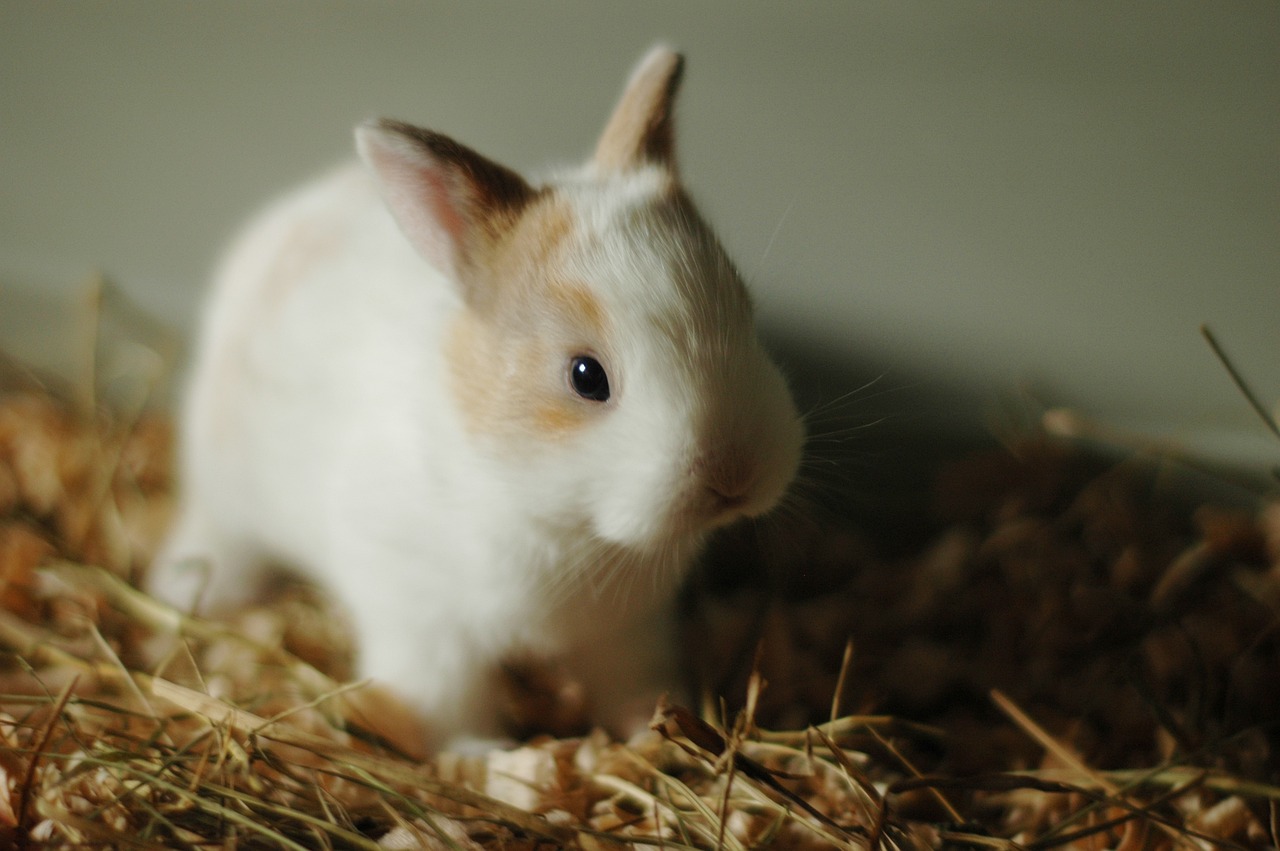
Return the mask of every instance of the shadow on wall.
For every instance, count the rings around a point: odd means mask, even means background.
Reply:
[[[917,539],[921,527],[930,523],[930,504],[935,474],[942,464],[975,449],[993,446],[994,440],[986,416],[1005,388],[992,388],[986,394],[948,385],[928,376],[908,373],[871,351],[852,358],[816,347],[813,342],[778,335],[765,328],[764,337],[788,377],[800,411],[805,415],[808,432],[804,464],[797,487],[806,502],[866,529],[870,536],[893,548],[895,540]],[[1026,417],[1013,427],[1025,426]]]

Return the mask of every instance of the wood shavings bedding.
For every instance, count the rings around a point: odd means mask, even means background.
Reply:
[[[1070,848],[1276,847],[1280,776],[1280,504],[1254,510],[1201,506],[1161,494],[1157,471],[1132,459],[1106,461],[1040,435],[1015,448],[959,460],[939,479],[939,528],[900,556],[882,556],[854,529],[802,520],[761,526],[721,540],[691,597],[686,625],[689,665],[711,699],[701,716],[682,706],[659,707],[651,735],[623,744],[583,728],[572,685],[535,666],[513,666],[509,713],[522,731],[551,730],[508,752],[417,761],[397,752],[394,707],[368,688],[346,685],[351,651],[345,633],[316,595],[295,587],[221,625],[187,618],[133,590],[168,516],[170,436],[164,418],[84,414],[30,383],[0,397],[0,841],[13,847],[480,848],[923,848],[940,846]]]

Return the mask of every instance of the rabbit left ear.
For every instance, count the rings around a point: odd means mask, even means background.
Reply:
[[[660,44],[651,49],[636,67],[597,144],[593,162],[602,169],[612,171],[629,171],[648,164],[655,164],[674,170],[674,145],[673,106],[683,72],[683,57]]]
[[[408,124],[386,119],[361,125],[356,132],[358,150],[378,180],[387,205],[409,241],[432,264],[464,286],[470,273],[496,241],[511,228],[536,192],[521,176],[443,135]]]

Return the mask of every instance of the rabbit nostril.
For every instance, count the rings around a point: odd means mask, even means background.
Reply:
[[[743,493],[727,493],[716,487],[712,486],[707,488],[714,501],[718,513],[736,510],[743,507],[747,502],[747,496]]]
[[[700,482],[701,489],[711,514],[717,517],[738,512],[749,504],[756,475],[753,465],[738,453],[707,453],[697,458],[692,466],[692,473]]]

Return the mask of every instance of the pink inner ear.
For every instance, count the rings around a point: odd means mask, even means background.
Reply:
[[[456,198],[456,182],[442,164],[416,151],[412,153],[394,142],[372,135],[363,140],[362,151],[377,177],[387,206],[408,240],[422,256],[446,274],[456,274],[456,263],[465,255],[464,246],[469,223]]]
[[[417,168],[416,171],[419,182],[423,188],[417,194],[425,196],[425,201],[430,207],[435,226],[447,237],[444,246],[439,246],[440,240],[433,240],[437,245],[437,251],[442,249],[448,254],[458,255],[457,259],[466,260],[465,237],[470,223],[461,211],[459,201],[455,196],[453,182],[441,170],[433,168]]]
[[[495,236],[534,193],[518,174],[439,134],[399,122],[384,120],[357,130],[357,146],[378,179],[388,207],[404,233],[416,250],[443,272],[457,278],[466,264],[474,262],[488,239]]]

